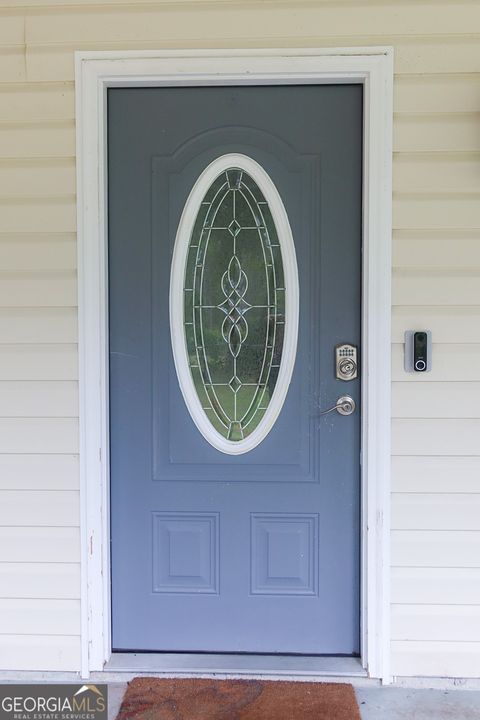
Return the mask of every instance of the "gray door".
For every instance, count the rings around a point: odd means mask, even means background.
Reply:
[[[359,346],[361,312],[362,88],[357,85],[205,87],[110,89],[108,97],[109,207],[109,293],[112,593],[113,645],[115,650],[330,654],[359,653],[360,380],[342,381],[335,378],[335,346],[341,342]],[[298,339],[295,363],[284,402],[268,432],[250,450],[236,454],[221,450],[201,431],[182,392],[172,349],[170,321],[170,275],[177,230],[192,189],[211,162],[231,153],[252,159],[270,179],[285,209],[295,248],[299,287]],[[205,280],[218,293],[222,287],[230,311],[215,300],[206,333],[217,350],[209,352],[208,361],[219,373],[226,362],[248,358],[254,373],[263,341],[255,330],[254,293],[262,286],[257,263],[245,249],[248,228],[240,229],[222,205],[224,244]],[[357,411],[349,416],[318,414],[346,393],[356,399]],[[219,419],[230,412],[199,398],[216,436],[223,432]],[[255,380],[265,399],[256,403],[260,416],[274,396],[275,372],[267,379]],[[247,431],[234,421],[225,435],[232,447]],[[270,352],[270,368],[279,368],[282,344]],[[173,332],[188,334],[187,309]],[[211,389],[200,383],[187,387],[206,397]],[[280,221],[270,218],[271,234],[281,234]],[[207,210],[212,207],[212,188],[202,201]],[[258,191],[256,203],[266,208],[265,191]],[[281,267],[276,276],[278,298],[282,293]],[[228,190],[242,189],[225,175]],[[283,310],[276,306],[275,315],[280,327]],[[193,232],[183,242],[196,247]],[[186,291],[190,289],[187,268],[184,273]]]

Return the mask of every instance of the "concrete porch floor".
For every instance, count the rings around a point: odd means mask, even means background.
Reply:
[[[480,720],[480,691],[461,690],[414,689],[390,687],[356,687],[355,691],[360,709],[362,720]],[[115,720],[127,685],[126,683],[109,683],[109,720]]]

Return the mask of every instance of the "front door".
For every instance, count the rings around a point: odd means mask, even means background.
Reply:
[[[109,283],[112,612],[113,648],[118,651],[155,651],[332,654],[359,654],[360,382],[358,378],[336,379],[336,346],[347,343],[359,349],[361,313],[362,142],[362,87],[358,85],[281,85],[273,86],[136,88],[108,90]],[[356,412],[320,414],[347,394],[356,402]]]

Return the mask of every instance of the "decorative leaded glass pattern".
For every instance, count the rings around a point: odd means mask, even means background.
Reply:
[[[263,419],[275,389],[282,356],[285,322],[285,284],[281,249],[274,220],[268,203],[254,179],[244,169],[232,167],[219,174],[208,189],[199,206],[189,244],[184,277],[184,327],[188,361],[194,386],[204,411],[214,428],[227,440],[237,442],[249,436]]]

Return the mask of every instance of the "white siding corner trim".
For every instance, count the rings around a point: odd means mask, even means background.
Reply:
[[[390,680],[389,572],[390,415],[390,296],[391,256],[393,51],[389,48],[357,48],[116,52],[80,52],[76,54],[76,86],[78,218],[80,437],[80,474],[82,559],[81,584],[82,622],[82,675],[102,670],[111,655],[110,622],[108,370],[107,261],[106,91],[108,87],[304,83],[360,83],[364,85],[364,276],[363,280],[362,421],[362,661],[370,676]]]

